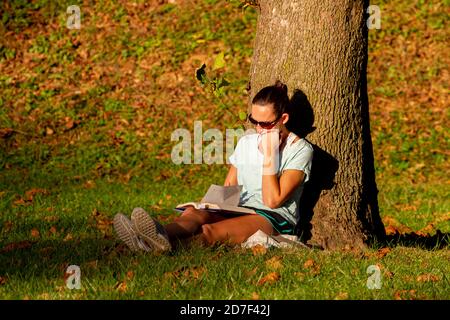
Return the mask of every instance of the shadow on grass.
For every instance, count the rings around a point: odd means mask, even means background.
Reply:
[[[384,243],[386,246],[393,247],[397,246],[414,247],[429,250],[438,249],[442,249],[446,248],[450,246],[450,233],[443,233],[438,229],[434,235],[421,235],[413,232],[409,233],[401,234],[397,233],[393,235],[387,235]]]
[[[70,241],[56,240],[51,240],[31,241],[27,240],[7,243],[0,250],[0,276],[9,276],[20,275],[20,277],[25,279],[34,278],[64,278],[65,273],[69,265],[78,265],[83,271],[83,266],[99,266],[110,269],[119,269],[121,264],[117,264],[117,260],[127,261],[137,256],[127,249],[125,245],[121,244],[114,238],[99,238],[97,239],[93,237],[81,240],[75,239]]]

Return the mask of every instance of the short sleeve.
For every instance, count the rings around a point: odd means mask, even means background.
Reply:
[[[313,154],[313,149],[311,145],[306,144],[294,152],[292,157],[288,161],[283,169],[284,170],[291,169],[303,171],[305,173],[305,177],[304,182],[308,181],[310,176]]]
[[[233,152],[231,156],[227,159],[229,159],[229,163],[233,165],[235,167],[237,167],[237,164],[239,160],[240,151],[242,147],[242,138],[238,140],[236,147]]]

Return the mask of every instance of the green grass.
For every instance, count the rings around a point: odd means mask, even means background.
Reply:
[[[114,238],[111,227],[100,228],[93,212],[99,212],[99,221],[111,219],[116,212],[130,213],[132,208],[142,206],[154,215],[162,217],[172,214],[172,209],[176,203],[200,198],[209,183],[220,183],[226,171],[204,167],[199,173],[207,175],[207,179],[196,178],[187,185],[182,177],[170,177],[165,180],[154,182],[159,173],[132,178],[127,184],[98,178],[88,189],[83,182],[57,177],[45,177],[39,174],[9,177],[10,181],[3,179],[0,190],[6,190],[0,201],[4,227],[1,233],[1,245],[30,240],[30,247],[1,253],[0,269],[6,282],[0,286],[0,297],[7,299],[118,299],[251,299],[255,293],[262,299],[392,299],[396,297],[426,299],[449,299],[449,249],[422,249],[420,243],[405,245],[391,244],[391,252],[384,257],[377,258],[377,248],[368,249],[366,255],[349,252],[326,252],[318,250],[293,250],[271,249],[264,255],[254,255],[252,251],[222,246],[207,249],[195,247],[182,249],[163,255],[136,255],[127,250]],[[385,186],[390,192],[383,192],[380,202],[382,212],[395,217],[415,230],[422,228],[434,217],[432,212],[448,212],[448,203],[436,196],[437,189],[425,191],[425,196],[431,200],[425,205],[419,206],[412,216],[396,214],[394,205],[408,203],[424,190],[398,186]],[[82,290],[70,290],[65,287],[64,272],[72,264],[80,266],[82,274]],[[370,265],[381,266],[382,286],[381,290],[370,290],[365,286],[369,275],[365,272]],[[25,198],[25,191],[30,187],[47,189],[47,194],[36,194],[30,204],[13,204],[19,194]],[[257,285],[259,281],[271,272],[279,272],[280,279],[272,284]],[[282,266],[274,270],[265,262],[275,256],[280,257]],[[417,281],[419,276],[429,274],[438,277],[433,281]],[[318,269],[304,267],[305,261],[313,259]],[[448,224],[440,226],[443,232],[450,232]],[[39,231],[39,237],[32,237],[33,228]],[[12,223],[6,232],[4,224],[8,221]],[[64,240],[69,233],[73,237],[69,240]],[[166,169],[175,172],[177,167]],[[126,290],[121,284],[125,280]]]
[[[0,45],[0,129],[14,129],[13,133],[0,139],[0,299],[253,299],[449,299],[449,242],[440,234],[449,235],[448,147],[450,139],[446,128],[450,114],[444,97],[449,88],[444,76],[448,61],[442,53],[449,35],[444,26],[448,4],[381,0],[382,30],[370,30],[368,79],[372,131],[381,217],[403,233],[398,237],[391,237],[388,246],[391,251],[383,256],[376,245],[363,253],[271,249],[262,255],[254,255],[252,251],[222,246],[206,249],[194,247],[162,255],[134,255],[115,239],[110,222],[116,212],[130,213],[134,207],[143,207],[166,223],[174,217],[173,207],[177,204],[200,198],[211,183],[222,184],[226,174],[225,166],[190,165],[176,166],[170,162],[170,133],[177,128],[194,129],[191,120],[205,119],[204,127],[224,129],[232,126],[238,113],[247,107],[243,91],[247,82],[257,15],[252,8],[243,12],[224,1],[197,1],[195,6],[165,4],[146,7],[144,3],[100,2],[82,10],[82,30],[65,30],[65,3],[43,0],[31,2],[16,0],[0,4],[0,29],[10,32]],[[202,88],[195,78],[195,70],[205,61],[209,70],[219,52],[225,55],[225,67],[210,74],[230,81],[222,103]],[[66,267],[73,264],[81,266],[82,290],[70,290],[65,287],[64,276]],[[369,290],[366,286],[369,265],[380,265],[382,277],[381,290]],[[259,281],[272,272],[278,272],[279,280],[259,286]],[[281,265],[275,270],[265,263],[273,257],[280,257]],[[420,231],[426,234],[418,238],[411,233]],[[308,260],[314,260],[313,267],[304,267]]]

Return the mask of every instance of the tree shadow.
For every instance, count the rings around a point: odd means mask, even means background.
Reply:
[[[398,233],[391,235],[386,235],[386,240],[382,243],[384,246],[393,247],[399,246],[408,247],[413,247],[431,250],[448,248],[450,245],[450,233],[443,233],[437,229],[435,235],[424,235],[413,232],[402,234]]]
[[[318,146],[310,142],[312,144],[314,151],[311,170],[311,175],[309,181],[305,183],[303,192],[299,204],[299,220],[297,225],[296,232],[302,242],[306,243],[311,237],[311,230],[312,228],[311,221],[314,214],[314,208],[323,190],[330,190],[334,185],[334,181],[335,175],[338,169],[338,161],[332,156]],[[314,113],[311,105],[306,95],[300,89],[296,89],[290,101],[288,111],[290,119],[286,125],[286,127],[300,137],[305,138],[317,128],[314,125]]]
[[[332,189],[335,185],[334,181],[335,175],[339,167],[339,163],[334,157],[318,146],[310,142],[313,146],[314,152],[311,170],[311,175],[309,181],[305,183],[303,192],[299,202],[299,219],[296,230],[296,234],[302,242],[306,243],[312,236],[311,231],[312,227],[311,223],[314,213],[314,209],[323,191]],[[317,128],[313,126],[315,119],[313,109],[306,95],[301,90],[296,89],[290,101],[288,111],[290,119],[285,126],[291,131],[304,139]],[[450,246],[450,233],[443,233],[438,230],[435,235],[423,235],[414,233],[387,235],[383,241],[376,243],[376,245],[391,246],[399,246],[416,247],[430,250],[435,249],[441,249]]]

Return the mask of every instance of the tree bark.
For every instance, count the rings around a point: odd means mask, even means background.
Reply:
[[[250,72],[250,100],[263,87],[274,83],[278,79],[287,84],[292,102],[292,111],[296,114],[289,122],[289,129],[307,138],[315,147],[311,181],[306,184],[300,207],[300,225],[303,239],[327,249],[352,248],[364,248],[369,241],[385,239],[385,231],[379,215],[373,153],[370,132],[366,74],[368,51],[368,30],[366,26],[368,0],[260,0],[258,20],[253,59]]]

